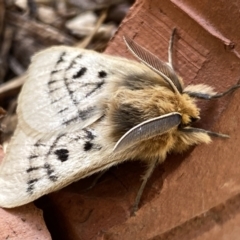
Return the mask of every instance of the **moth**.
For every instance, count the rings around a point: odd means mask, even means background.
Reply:
[[[139,190],[133,210],[137,210],[141,196],[147,181],[157,164],[162,163],[166,158],[167,154],[172,152],[181,153],[193,145],[211,142],[211,136],[228,137],[226,135],[192,127],[192,123],[200,119],[200,110],[195,103],[198,98],[207,100],[220,97],[240,87],[238,84],[219,94],[206,84],[189,85],[185,87],[181,79],[176,73],[172,64],[173,31],[169,46],[169,63],[164,62],[129,38],[125,36],[124,40],[128,48],[141,63],[117,57],[97,53],[93,51],[63,46],[53,47],[43,51],[34,56],[27,74],[27,79],[19,96],[17,112],[18,116],[18,125],[8,147],[3,161],[0,166],[0,206],[7,208],[23,205],[82,178],[107,169],[126,160],[140,159],[146,163],[148,167]]]

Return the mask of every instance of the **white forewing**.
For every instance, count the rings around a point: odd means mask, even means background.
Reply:
[[[103,144],[104,139],[98,134],[102,124],[100,122],[95,130],[87,128],[73,132],[57,134],[46,140],[37,139],[28,136],[18,128],[14,137],[11,142],[9,150],[0,170],[1,175],[0,182],[0,206],[5,207],[12,207],[24,204],[34,200],[43,195],[58,189],[78,179],[86,176],[110,166],[114,164],[113,159],[110,159],[112,144],[110,148]]]
[[[112,155],[112,150],[115,143],[110,141],[108,135],[110,127],[106,120],[105,103],[110,100],[120,81],[126,77],[129,71],[132,73],[144,71],[140,64],[133,63],[127,60],[99,54],[92,51],[67,47],[55,47],[37,54],[34,58],[28,72],[28,78],[19,97],[17,113],[18,113],[18,125],[14,135],[9,145],[4,159],[0,167],[0,207],[13,207],[27,203],[43,195],[60,188],[72,182],[124,160]]]
[[[33,58],[33,63],[28,72],[28,81],[24,86],[19,98],[19,106],[18,111],[20,124],[27,124],[26,128],[32,132],[35,131],[42,133],[47,133],[58,130],[73,124],[78,124],[78,129],[91,123],[101,117],[102,113],[100,104],[97,104],[104,93],[103,86],[106,80],[104,75],[102,78],[98,76],[100,70],[93,69],[89,60],[90,56],[83,50],[61,47],[63,48],[53,48],[39,54]]]

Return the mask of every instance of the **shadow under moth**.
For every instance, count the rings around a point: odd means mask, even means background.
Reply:
[[[218,98],[240,87],[240,85],[235,85],[223,93],[219,94],[206,84],[189,85],[185,87],[181,79],[174,70],[172,63],[172,50],[174,30],[169,45],[169,59],[167,64],[129,38],[124,38],[127,47],[141,63],[117,57],[101,54],[93,51],[63,46],[50,48],[35,55],[28,70],[27,79],[19,96],[17,112],[18,116],[18,125],[6,151],[5,157],[0,166],[0,206],[10,208],[25,204],[53,191],[57,190],[73,182],[97,172],[103,171],[126,160],[142,159],[148,166],[138,193],[134,207],[136,212],[144,188],[156,165],[164,161],[168,153],[172,152],[181,153],[193,145],[211,142],[211,136],[227,137],[227,135],[216,133],[202,129],[191,127],[192,123],[199,120],[200,111],[196,104],[196,99],[208,99]]]

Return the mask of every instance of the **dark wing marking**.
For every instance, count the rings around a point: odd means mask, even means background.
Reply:
[[[82,92],[86,91],[85,98],[89,97],[102,87],[105,83],[104,79],[107,75],[107,73],[103,71],[97,72],[98,76],[97,80],[89,83],[84,82],[84,78],[88,72],[88,68],[81,66],[81,60],[83,56],[79,54],[75,56],[67,52],[62,52],[59,58],[60,60],[56,62],[54,69],[52,70],[51,75],[48,82],[49,96],[56,109],[56,113],[61,116],[63,125],[68,125],[89,119],[96,113],[96,109],[92,106],[88,107],[85,110],[81,105],[81,100],[79,100],[78,91]],[[71,61],[65,57],[72,57]],[[88,87],[90,88],[87,90],[82,89]],[[69,70],[71,70],[71,74],[69,74]],[[58,76],[63,75],[63,78]],[[64,97],[65,101],[62,101]],[[61,100],[62,104],[59,103]]]
[[[146,140],[157,135],[159,135],[163,134],[167,132],[171,129],[177,126],[181,123],[181,114],[177,112],[173,112],[173,113],[166,114],[155,118],[153,118],[143,122],[132,128],[123,135],[116,144],[113,151],[117,152],[130,147],[135,144],[141,141]]]
[[[59,134],[56,138],[54,137],[46,141],[40,139],[34,144],[30,154],[28,158],[29,162],[28,168],[26,170],[28,177],[26,192],[30,195],[34,193],[37,184],[48,179],[52,182],[57,182],[66,173],[62,172],[59,176],[59,170],[58,168],[66,166],[67,162],[72,162],[76,153],[74,150],[77,146],[80,152],[83,151],[87,152],[94,151],[98,151],[103,147],[94,142],[95,136],[93,130],[89,129],[83,129],[73,133],[73,132],[63,134]]]
[[[124,37],[124,40],[129,50],[142,62],[156,72],[162,76],[166,82],[168,82],[174,91],[174,92],[178,92],[182,93],[182,86],[178,78],[178,77],[172,68],[166,63],[162,61],[150,52],[136,43],[128,37]]]

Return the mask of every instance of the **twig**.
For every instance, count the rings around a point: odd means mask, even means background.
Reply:
[[[26,73],[18,77],[14,78],[11,80],[5,83],[0,85],[0,95],[11,90],[22,86],[26,79]]]
[[[109,9],[104,9],[101,14],[98,20],[94,29],[90,35],[85,38],[82,42],[75,45],[77,47],[82,48],[86,48],[89,44],[96,33],[102,24],[105,20],[107,16],[108,10]]]

